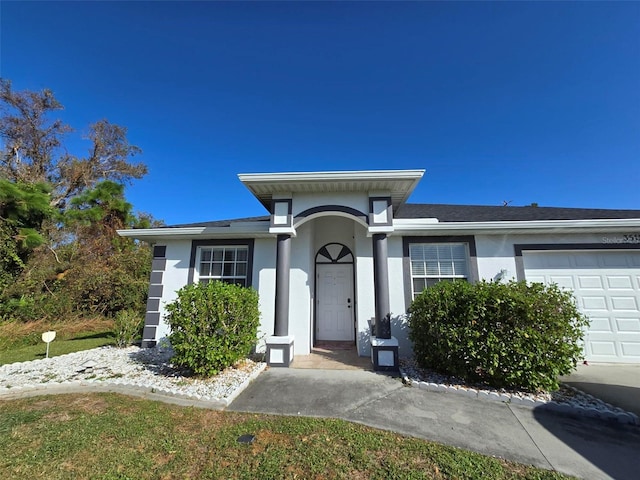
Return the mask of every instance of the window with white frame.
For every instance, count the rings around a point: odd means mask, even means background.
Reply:
[[[409,254],[411,266],[412,294],[414,298],[425,289],[441,281],[468,280],[468,260],[467,245],[463,243],[415,243],[409,245]]]
[[[240,245],[238,246],[230,245],[232,246],[202,246],[198,248],[197,267],[197,281],[203,283],[214,280],[218,280],[243,286],[247,286],[248,256],[248,247]]]

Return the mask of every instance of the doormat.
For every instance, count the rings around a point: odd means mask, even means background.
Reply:
[[[314,348],[318,349],[329,350],[350,350],[355,349],[355,343],[348,341],[317,341]]]

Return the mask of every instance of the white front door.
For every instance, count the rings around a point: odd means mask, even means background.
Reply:
[[[317,264],[316,269],[317,292],[316,313],[316,340],[343,341],[355,341],[353,282],[353,264]]]

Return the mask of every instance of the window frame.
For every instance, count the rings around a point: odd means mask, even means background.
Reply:
[[[219,240],[196,240],[192,241],[189,265],[188,284],[199,282],[200,278],[199,272],[201,255],[204,248],[225,248],[223,247],[235,248],[242,247],[247,248],[247,256],[246,267],[245,286],[249,287],[253,286],[252,281],[254,243],[254,239],[221,239]],[[204,277],[212,280],[218,279],[218,280],[225,281],[224,274],[219,278],[215,278],[211,276]],[[230,279],[240,277],[227,277]]]
[[[435,245],[456,244],[464,244],[466,247],[467,272],[466,281],[473,283],[478,280],[478,274],[476,245],[474,236],[421,236],[417,237],[403,237],[403,262],[405,295],[405,299],[407,307],[410,305],[415,297],[413,283],[414,277],[412,271],[410,252],[410,246],[413,244],[431,244]],[[425,275],[414,278],[438,278],[434,276]],[[457,277],[451,276],[438,276],[444,279],[454,279]]]

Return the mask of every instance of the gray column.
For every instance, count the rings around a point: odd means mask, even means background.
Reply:
[[[289,306],[290,265],[291,235],[285,234],[277,235],[276,283],[275,300],[275,321],[274,336],[288,336]]]
[[[387,339],[391,338],[390,319],[388,265],[387,234],[373,234],[373,245],[374,277],[375,295],[375,336],[378,338]]]

